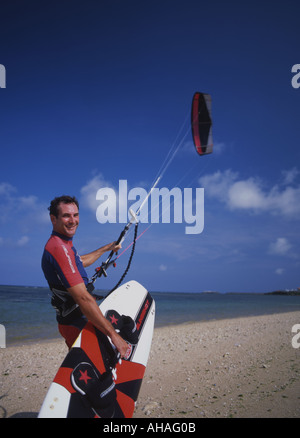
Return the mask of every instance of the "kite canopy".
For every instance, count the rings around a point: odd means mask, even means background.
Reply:
[[[211,105],[211,96],[207,94],[196,92],[193,97],[192,106],[191,119],[193,140],[198,154],[203,155],[207,154],[212,153],[213,149],[212,134]]]

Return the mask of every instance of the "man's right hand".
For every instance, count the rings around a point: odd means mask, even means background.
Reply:
[[[116,332],[113,332],[110,337],[112,342],[120,354],[122,359],[123,358],[127,355],[126,354],[128,349],[128,345],[126,341]]]

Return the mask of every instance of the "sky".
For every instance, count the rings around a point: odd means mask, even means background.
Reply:
[[[1,157],[0,164],[0,284],[47,286],[40,265],[43,248],[52,231],[47,208],[54,197],[64,194],[76,195],[80,203],[80,224],[73,242],[79,253],[84,254],[117,239],[125,224],[116,215],[116,223],[99,223],[99,189],[112,188],[118,199],[120,182],[125,180],[132,199],[127,199],[124,189],[115,208],[132,204],[137,187],[149,191],[172,147],[180,145],[157,187],[171,189],[178,187],[183,197],[186,189],[192,189],[192,211],[203,211],[204,229],[196,234],[187,234],[185,216],[176,224],[172,210],[169,223],[150,223],[139,223],[139,233],[145,232],[137,242],[134,257],[126,279],[135,279],[152,291],[205,292],[262,292],[300,287],[300,147],[300,91],[293,66],[299,64],[299,3],[295,0],[280,1],[162,0],[143,1],[131,0],[68,0],[39,1],[3,0],[1,4],[0,33],[0,64],[6,68],[5,88],[0,88],[0,126]],[[192,98],[196,90],[212,96],[214,154],[201,157],[195,153],[189,123]],[[100,278],[95,285],[99,289],[107,289],[115,285],[125,269],[130,249],[119,258],[116,269],[110,268],[108,278]],[[132,231],[123,243],[124,249],[132,242]],[[197,189],[204,189],[204,198],[196,199]],[[100,262],[87,270],[90,277]]]

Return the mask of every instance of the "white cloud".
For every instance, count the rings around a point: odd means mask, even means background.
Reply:
[[[0,211],[1,209],[0,221],[2,224],[11,223],[18,223],[24,230],[32,227],[32,224],[42,224],[49,223],[49,217],[46,205],[40,202],[37,197],[33,195],[23,196],[19,196],[17,188],[6,182],[2,182],[0,185]]]
[[[27,235],[24,235],[17,239],[17,240],[12,237],[4,237],[6,238],[0,237],[0,247],[11,248],[20,248],[26,246],[30,239]]]
[[[264,209],[265,205],[265,195],[262,191],[260,187],[259,182],[251,178],[244,181],[238,181],[232,184],[228,189],[228,204],[231,209],[253,209],[255,210]]]
[[[99,201],[96,200],[96,196],[97,192],[100,188],[109,187],[111,187],[111,183],[110,185],[107,181],[106,182],[102,174],[97,174],[82,187],[80,191],[81,194],[80,205],[91,210],[92,210],[94,213],[99,205]]]
[[[208,196],[216,198],[224,202],[228,202],[228,191],[230,187],[238,177],[238,173],[232,171],[229,169],[223,172],[218,171],[213,174],[203,176],[199,180],[200,185],[205,188],[205,192]]]
[[[134,205],[130,202],[137,200],[139,205],[143,199],[144,192],[147,192],[141,187],[134,188],[130,190],[127,180],[118,180],[118,187],[116,187],[110,182],[105,180],[101,173],[96,175],[83,186],[80,191],[81,195],[80,201],[80,205],[96,213],[97,219],[100,223],[104,223],[107,221],[113,223],[118,220],[125,224],[131,218],[128,213],[128,208],[131,207],[135,210]]]
[[[290,251],[292,247],[292,246],[286,238],[280,237],[278,238],[277,238],[275,242],[271,243],[269,249],[270,254],[279,255],[287,255]]]
[[[167,270],[167,266],[163,264],[162,263],[159,267],[159,270],[163,272]]]
[[[21,237],[17,242],[17,246],[21,247],[25,245],[29,242],[29,237],[24,235],[24,236]]]
[[[0,183],[0,196],[4,196],[7,197],[11,195],[11,193],[13,193],[17,191],[15,187],[14,187],[9,183],[4,182]]]
[[[282,275],[285,271],[283,268],[279,268],[275,270],[275,273],[278,275]]]
[[[207,175],[199,179],[199,183],[204,187],[206,196],[213,197],[226,204],[227,207],[232,210],[246,210],[258,213],[263,212],[269,212],[273,214],[279,214],[288,217],[294,217],[298,218],[300,211],[300,186],[293,186],[289,185],[282,187],[276,185],[267,190],[263,181],[257,178],[251,177],[247,179],[239,179],[239,174],[229,169],[223,172],[218,171],[213,174]],[[285,179],[285,183],[294,181],[299,172],[295,168],[290,171],[284,171]]]
[[[300,172],[300,171],[295,167],[291,169],[286,171],[287,170],[283,170],[282,173],[284,179],[282,183],[288,185],[293,183],[296,179]]]
[[[221,142],[215,142],[213,147],[213,151],[215,155],[220,155],[224,152],[225,148],[225,144]]]

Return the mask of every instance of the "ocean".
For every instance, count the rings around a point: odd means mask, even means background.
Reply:
[[[280,295],[268,295],[251,293],[229,293],[225,294],[209,293],[177,293],[153,292],[152,295],[156,302],[156,316],[155,327],[199,321],[260,315],[294,311],[300,311],[300,296]],[[6,346],[47,340],[59,338],[55,316],[55,312],[50,303],[50,290],[45,287],[10,286],[0,285],[0,323],[6,328]],[[102,290],[95,293],[103,294]]]

